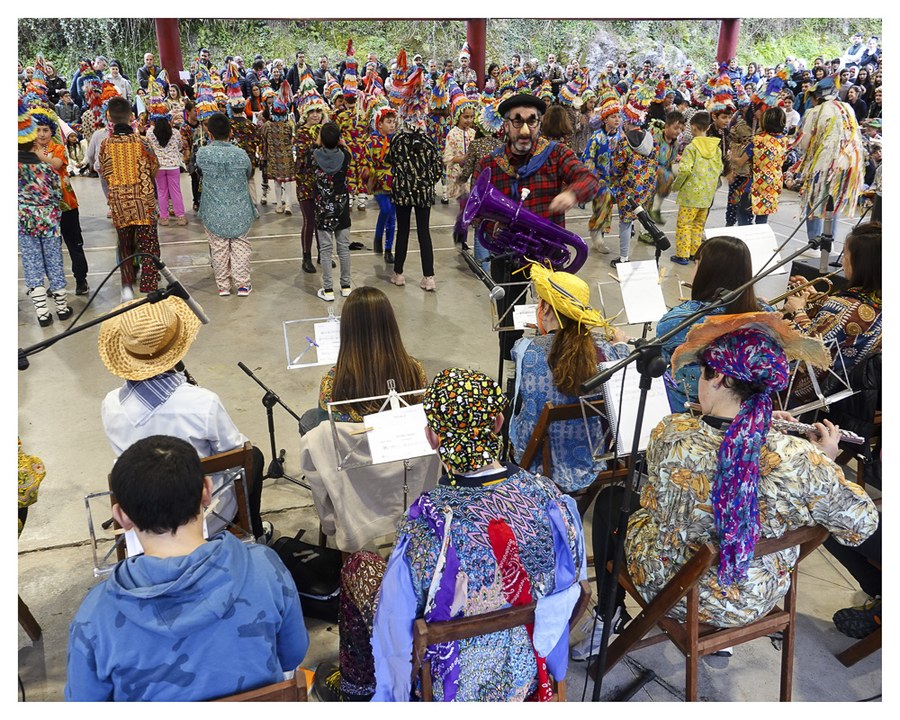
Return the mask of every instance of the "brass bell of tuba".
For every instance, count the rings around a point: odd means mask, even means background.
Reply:
[[[462,214],[462,224],[467,227],[478,219],[475,234],[481,245],[492,254],[514,253],[535,262],[551,265],[554,270],[575,273],[584,265],[588,256],[588,245],[580,236],[523,207],[527,192],[523,190],[523,198],[517,203],[506,196],[491,184],[491,170],[487,167],[479,176],[469,196]],[[503,227],[493,236],[483,230],[483,223],[488,220],[499,222]]]

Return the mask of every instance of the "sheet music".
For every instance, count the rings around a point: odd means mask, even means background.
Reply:
[[[368,441],[372,464],[377,464],[431,455],[436,452],[428,443],[425,433],[427,422],[422,404],[415,404],[364,416],[363,427]]]
[[[757,274],[772,257],[779,244],[774,232],[768,224],[751,224],[753,225],[716,228],[706,228],[705,232],[707,239],[721,235],[735,237],[745,242],[750,251],[752,263],[752,273]],[[769,263],[770,268],[782,261],[781,257],[779,252]],[[785,266],[776,270],[774,274],[787,273],[790,268]]]
[[[607,416],[617,438],[617,448],[619,456],[631,454],[640,395],[640,374],[633,364],[617,372],[603,385],[603,391]],[[651,432],[662,419],[671,413],[669,402],[662,378],[655,378],[647,395],[638,449],[642,451],[646,449]],[[616,362],[604,362],[599,365],[605,369],[612,366]],[[620,415],[620,395],[622,399]],[[619,265],[617,270],[623,266]]]
[[[331,364],[336,363],[338,356],[340,345],[340,322],[327,321],[314,324],[314,329],[317,357],[318,364]]]
[[[515,329],[522,330],[528,329],[529,327],[533,328],[537,326],[536,312],[537,308],[537,304],[514,305],[513,314],[513,322]]]
[[[753,225],[718,228],[709,228],[705,230],[707,239],[721,235],[736,237],[746,243],[751,255],[752,273],[757,275],[766,265],[770,269],[782,262],[781,253],[774,254],[780,243],[769,224]],[[773,273],[763,278],[754,285],[754,291],[758,298],[765,299],[777,297],[786,291],[791,268],[788,264],[775,269]]]
[[[620,283],[622,296],[626,314],[629,324],[635,324],[658,321],[668,310],[665,304],[659,280],[659,271],[654,260],[645,260],[618,264],[615,269]]]

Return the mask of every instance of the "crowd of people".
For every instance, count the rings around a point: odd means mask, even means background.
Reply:
[[[572,496],[605,468],[595,460],[583,423],[562,424],[551,433],[552,478],[516,465],[546,403],[573,403],[600,362],[626,356],[625,336],[591,307],[588,283],[542,258],[493,257],[489,249],[508,232],[501,221],[480,219],[474,224],[473,253],[499,283],[526,269],[538,297],[536,337],[501,333],[501,352],[512,377],[509,386],[470,369],[446,368],[429,380],[421,363],[406,352],[388,298],[378,288],[352,287],[350,226],[371,195],[379,211],[372,245],[392,269],[390,283],[402,287],[414,214],[424,292],[436,290],[429,212],[438,200],[460,204],[453,240],[466,253],[470,239],[461,213],[472,185],[487,173],[495,190],[523,207],[547,224],[564,228],[566,211],[591,203],[591,246],[602,254],[618,208],[618,252],[611,265],[629,262],[640,208],[662,225],[662,200],[677,192],[675,264],[696,264],[691,300],[660,319],[658,335],[751,277],[749,250],[737,237],[703,238],[716,189],[728,187],[727,226],[767,222],[786,186],[799,190],[811,241],[821,235],[826,199],[835,210],[872,212],[848,237],[842,259],[850,288],[820,303],[801,293],[779,311],[758,300],[751,290],[677,336],[664,349],[672,413],[654,430],[646,453],[648,478],[624,539],[627,564],[641,594],[649,601],[701,542],[718,538],[723,558],[701,583],[701,620],[727,628],[762,616],[786,593],[785,574],[752,557],[756,541],[814,522],[826,527],[840,546],[858,546],[881,527],[875,504],[836,465],[840,428],[825,419],[808,438],[787,437],[773,429],[773,394],[787,389],[791,360],[855,369],[881,351],[881,53],[877,38],[854,37],[846,55],[810,67],[792,57],[773,67],[725,62],[707,73],[611,60],[593,79],[587,67],[513,56],[508,64],[491,63],[479,89],[468,46],[443,63],[401,50],[389,68],[372,52],[361,69],[351,40],[337,68],[323,55],[313,71],[300,50],[292,63],[227,56],[217,69],[207,48],[201,48],[186,80],[166,77],[148,52],[132,83],[116,60],[84,60],[68,85],[42,55],[19,73],[19,244],[27,289],[41,326],[70,317],[61,242],[67,243],[78,295],[90,291],[71,173],[99,176],[117,234],[123,304],[158,287],[159,225],[188,223],[179,174],[190,173],[193,207],[206,235],[219,296],[251,294],[249,229],[263,204],[286,216],[299,208],[303,272],[321,274],[320,300],[345,297],[338,362],[322,380],[319,404],[300,421],[308,474],[327,475],[333,456],[313,450],[330,403],[378,395],[387,377],[397,379],[402,391],[422,390],[427,439],[443,469],[403,511],[391,557],[359,549],[346,559],[341,574],[340,663],[318,669],[313,690],[326,700],[410,700],[420,691],[411,678],[413,619],[439,621],[542,599],[550,609],[530,626],[427,648],[436,697],[445,700],[550,700],[549,677],[564,678],[569,657],[568,620],[588,565],[581,514]],[[276,681],[301,663],[310,644],[293,578],[268,544],[274,529],[260,518],[263,457],[257,449],[248,488],[254,544],[244,545],[200,522],[221,479],[202,477],[198,459],[246,442],[214,393],[193,386],[181,363],[200,327],[184,302],[174,297],[121,314],[100,326],[100,355],[108,370],[126,382],[103,400],[103,425],[117,458],[111,477],[117,523],[137,533],[145,554],[125,561],[86,597],[70,628],[67,700],[201,700]],[[609,510],[622,504],[618,490],[603,493],[593,509],[593,545],[601,608],[616,582],[604,577]],[[579,661],[592,655],[604,620],[618,626],[625,609],[617,590],[614,618],[591,613],[586,639],[570,652]],[[339,421],[359,424],[373,406],[349,404]],[[856,631],[875,616],[870,606],[850,615]],[[797,553],[785,550],[777,562],[793,568]],[[235,515],[227,492],[219,516]],[[683,413],[689,402],[700,405],[700,418]]]

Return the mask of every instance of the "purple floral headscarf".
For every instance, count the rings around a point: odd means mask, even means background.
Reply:
[[[718,451],[718,463],[713,485],[713,509],[721,556],[718,572],[719,583],[723,588],[745,579],[760,531],[757,491],[759,475],[759,454],[771,425],[772,407],[771,392],[786,389],[789,378],[789,364],[782,346],[766,332],[750,328],[742,328],[716,338],[702,353],[703,364],[730,377],[765,388],[742,401],[740,410],[729,426]]]

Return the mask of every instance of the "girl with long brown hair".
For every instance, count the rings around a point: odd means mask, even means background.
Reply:
[[[340,346],[337,362],[321,380],[318,408],[306,412],[301,421],[301,432],[305,433],[327,417],[328,402],[383,396],[387,394],[388,380],[393,379],[398,393],[424,388],[427,380],[423,364],[406,352],[390,300],[382,291],[370,286],[362,286],[354,289],[343,304],[340,322]],[[333,408],[335,421],[362,422],[364,415],[378,412],[383,400],[343,405]],[[412,395],[404,399],[411,404],[416,401]]]
[[[538,296],[537,323],[539,333],[535,338],[521,338],[512,349],[512,357],[517,366],[515,399],[509,434],[515,457],[521,457],[532,435],[539,416],[547,401],[555,405],[577,403],[581,384],[597,372],[599,362],[621,358],[629,354],[622,331],[611,327],[590,305],[590,289],[584,281],[568,273],[551,271],[537,264],[531,266],[531,278]],[[584,421],[580,419],[552,424],[550,431],[553,481],[566,493],[587,486],[599,472],[605,469],[605,463],[592,458],[591,440],[600,436],[599,419],[596,433],[589,439]],[[528,470],[538,471],[540,464],[539,456]]]
[[[747,282],[753,276],[750,250],[742,240],[729,236],[719,236],[708,240],[699,247],[691,291],[691,299],[674,307],[661,318],[656,327],[657,337],[667,334],[694,312],[706,307],[716,300],[720,289],[733,290]],[[697,363],[689,363],[673,374],[671,370],[667,370],[664,378],[672,412],[684,412],[686,402],[697,402],[698,383],[701,369]],[[734,314],[773,310],[770,306],[758,300],[751,286],[743,291],[738,297],[726,306],[714,310],[709,314]],[[692,324],[665,342],[662,347],[662,356],[668,364],[675,349],[683,343]],[[705,316],[698,319],[695,325],[705,320]]]

